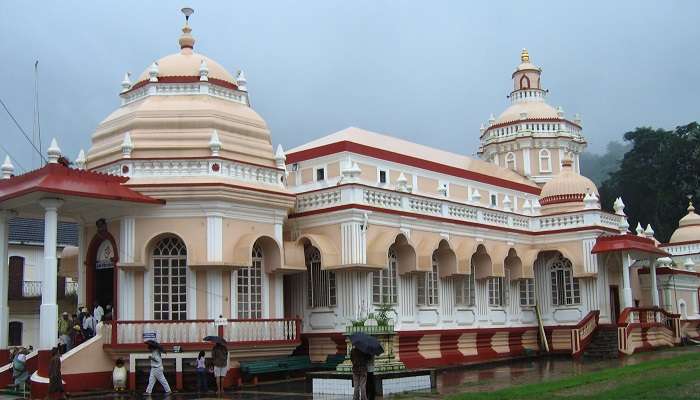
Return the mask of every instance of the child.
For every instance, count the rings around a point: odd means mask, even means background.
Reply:
[[[197,383],[199,393],[203,393],[208,391],[207,382],[207,373],[205,361],[205,352],[200,350],[198,357],[196,361]]]

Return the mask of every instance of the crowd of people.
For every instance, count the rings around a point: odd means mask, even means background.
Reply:
[[[58,321],[59,349],[62,354],[90,339],[96,334],[98,323],[112,320],[112,307],[108,304],[104,308],[95,300],[92,311],[85,307],[79,307],[78,312],[71,315],[67,312],[63,312]]]

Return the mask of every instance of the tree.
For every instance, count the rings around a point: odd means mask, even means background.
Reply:
[[[600,186],[601,202],[604,209],[611,210],[615,198],[621,195],[626,206],[625,212],[628,216],[632,230],[640,222],[644,226],[651,224],[656,233],[656,239],[666,243],[675,229],[679,220],[686,214],[687,202],[686,195],[698,197],[700,186],[700,126],[696,121],[687,125],[677,127],[672,131],[647,127],[637,128],[633,131],[625,133],[624,140],[631,143],[631,148],[625,155],[618,170],[610,174],[609,178]]]

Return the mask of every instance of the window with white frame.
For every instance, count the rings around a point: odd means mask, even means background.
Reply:
[[[510,169],[515,170],[516,168],[516,158],[515,153],[511,152],[509,152],[508,154],[507,152],[505,159],[506,167]]]
[[[530,278],[519,279],[519,290],[520,306],[535,306],[535,288],[534,279]]]
[[[261,247],[256,243],[252,250],[252,265],[238,270],[237,285],[237,297],[238,319],[258,319],[262,318],[262,278],[263,252]]]
[[[552,170],[551,154],[549,150],[547,149],[541,149],[539,152],[539,162],[540,172],[551,172]]]
[[[417,299],[418,305],[427,306],[434,306],[439,304],[438,296],[438,281],[439,277],[438,272],[438,263],[436,255],[433,253],[431,271],[417,277]]]
[[[571,261],[559,254],[551,266],[551,278],[552,300],[553,305],[558,306],[580,304],[581,300],[580,298],[579,279],[573,277],[573,271]]]
[[[455,304],[463,306],[475,306],[475,278],[474,273],[464,276],[460,276],[453,278],[453,282],[455,294]]]
[[[397,289],[398,261],[397,254],[393,248],[388,251],[388,258],[387,267],[377,272],[372,272],[373,280],[373,304],[397,304],[398,293]]]
[[[334,272],[321,269],[321,256],[319,250],[313,246],[308,246],[305,250],[307,273],[308,278],[307,282],[308,288],[308,303],[310,307],[332,307],[336,305],[336,281]]]
[[[500,307],[504,305],[504,296],[503,277],[493,277],[488,279],[488,296],[489,306],[494,307]]]
[[[325,168],[321,167],[322,168],[316,168],[316,181],[323,181],[326,179],[325,174]]]
[[[187,258],[187,253],[185,245],[178,237],[165,237],[158,242],[153,250],[152,257],[153,279],[153,308],[155,320],[187,320],[187,284],[186,280]]]

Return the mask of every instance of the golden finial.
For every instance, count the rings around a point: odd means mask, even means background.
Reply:
[[[525,48],[523,48],[521,52],[521,61],[524,63],[529,63],[530,59],[529,58],[529,54],[527,49]]]

